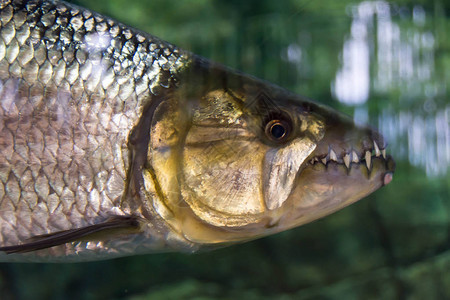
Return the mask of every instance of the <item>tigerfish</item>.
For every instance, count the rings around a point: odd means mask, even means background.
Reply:
[[[390,182],[395,168],[393,159],[386,154],[386,142],[380,134],[368,127],[357,125],[347,116],[269,83],[209,61],[148,34],[86,9],[57,0],[1,0],[0,8],[0,261],[84,261],[164,251],[194,252],[257,238],[295,227],[325,216],[362,198]]]

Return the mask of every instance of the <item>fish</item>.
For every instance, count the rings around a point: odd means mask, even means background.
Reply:
[[[193,54],[151,35],[79,6],[57,0],[1,0],[0,5],[0,262],[78,262],[160,252],[182,252],[189,253],[217,248],[262,237],[302,225],[323,217],[359,200],[392,181],[396,163],[386,152],[386,142],[382,135],[370,127],[356,124],[346,115],[275,85]]]

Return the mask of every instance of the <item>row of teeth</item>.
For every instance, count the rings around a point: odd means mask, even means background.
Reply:
[[[352,150],[351,152],[344,155],[342,159],[348,170],[350,167],[350,163],[360,163],[360,161],[364,159],[368,170],[372,169],[371,168],[372,150],[366,152],[362,158],[359,157],[355,150]],[[324,158],[320,159],[316,157],[311,159],[309,163],[313,164],[320,161],[325,165],[326,165],[328,161],[332,161],[339,162],[336,154],[334,150],[330,148],[328,155]],[[380,149],[376,142],[373,140],[374,147],[375,157],[378,157],[382,156],[386,160],[386,149]]]

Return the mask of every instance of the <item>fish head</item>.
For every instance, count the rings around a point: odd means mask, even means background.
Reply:
[[[391,181],[395,162],[385,154],[386,143],[381,135],[371,128],[357,125],[348,117],[332,109],[291,93],[265,82],[238,74],[233,77],[208,76],[208,81],[215,77],[214,84],[204,84],[209,88],[194,93],[185,91],[162,105],[163,109],[156,110],[152,127],[148,158],[154,173],[147,177],[147,190],[152,190],[157,182],[160,192],[154,192],[153,208],[174,228],[190,241],[203,244],[219,244],[249,240],[305,224],[334,212],[364,197]]]

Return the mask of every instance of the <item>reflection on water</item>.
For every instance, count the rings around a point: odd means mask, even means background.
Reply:
[[[352,18],[351,32],[344,42],[342,53],[342,64],[332,85],[333,94],[341,102],[355,107],[355,121],[362,122],[368,121],[368,100],[374,95],[379,99],[386,97],[392,100],[382,109],[378,121],[378,126],[390,143],[390,150],[397,158],[409,160],[411,164],[424,168],[430,177],[444,175],[448,172],[450,161],[450,106],[447,99],[439,103],[439,97],[445,97],[446,93],[445,81],[437,76],[435,61],[436,42],[434,34],[427,26],[427,18],[425,10],[420,6],[416,6],[410,11],[401,7],[393,7],[384,1],[366,1],[349,8]]]

